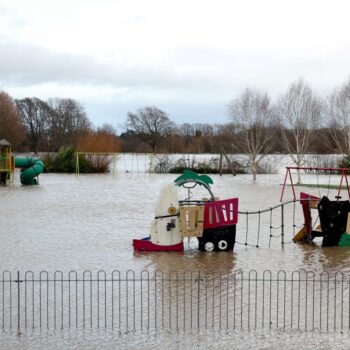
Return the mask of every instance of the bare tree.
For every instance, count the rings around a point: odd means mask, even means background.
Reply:
[[[334,89],[328,100],[328,109],[330,117],[329,129],[332,138],[338,150],[343,154],[350,155],[350,79],[340,87]]]
[[[273,115],[270,103],[270,99],[267,93],[260,92],[253,89],[247,88],[240,96],[232,101],[228,107],[232,120],[238,131],[232,141],[233,147],[238,150],[247,153],[249,158],[249,163],[253,175],[253,179],[256,180],[256,177],[259,163],[271,149],[272,145],[273,134],[269,130],[273,123]]]
[[[322,107],[322,103],[320,99],[315,96],[310,86],[301,79],[298,80],[298,81],[291,83],[285,94],[281,96],[277,107],[279,115],[281,119],[280,122],[282,139],[288,153],[297,167],[302,166],[304,161],[305,155],[309,150],[312,138],[311,139],[312,134],[319,125]],[[298,171],[298,181],[301,182],[300,173]]]
[[[27,130],[27,133],[30,144],[31,150],[37,153],[40,145],[41,145],[45,138],[47,130],[48,121],[50,113],[50,109],[46,102],[34,97],[35,98],[25,98],[21,100],[16,100],[16,103],[20,111],[21,117],[24,124]]]
[[[4,92],[0,92],[0,139],[5,138],[16,147],[19,147],[24,141],[26,137],[25,128],[21,120],[19,111],[14,101],[8,94]]]
[[[184,139],[186,148],[188,147],[191,141],[195,135],[195,131],[193,125],[189,123],[184,123],[180,125],[179,130],[180,134]]]
[[[117,136],[117,131],[115,127],[114,129],[114,126],[108,123],[104,123],[103,125],[97,128],[97,132],[99,133],[103,133],[105,134]]]
[[[53,149],[57,151],[61,146],[74,146],[77,139],[80,134],[91,131],[91,124],[82,105],[78,102],[72,99],[60,98],[53,98],[55,99],[50,99],[48,103],[51,109],[49,121],[49,134],[50,144]]]
[[[127,127],[133,131],[145,142],[152,148],[152,152],[156,153],[157,149],[162,141],[168,136],[170,135],[174,126],[173,122],[169,118],[167,114],[161,110],[153,106],[148,106],[141,109],[139,109],[136,113],[128,112],[127,117]]]

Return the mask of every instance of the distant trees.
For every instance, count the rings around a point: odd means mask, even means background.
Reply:
[[[50,110],[48,121],[48,135],[50,148],[55,151],[59,150],[60,147],[65,146],[73,146],[76,142],[77,138],[83,133],[91,131],[91,124],[82,105],[78,102],[72,99],[54,98],[55,99],[50,99],[48,103]]]
[[[103,124],[103,125],[97,128],[97,132],[105,133],[111,135],[117,136],[117,131],[113,126],[113,125],[106,123]]]
[[[320,99],[315,96],[310,86],[301,79],[298,80],[298,81],[291,83],[286,92],[281,97],[278,103],[277,109],[280,120],[281,131],[283,143],[286,149],[296,166],[301,166],[303,163],[305,155],[309,150],[312,139],[312,135],[319,126],[322,109],[322,103]]]
[[[40,146],[44,140],[47,133],[47,129],[50,113],[50,109],[47,103],[39,99],[34,97],[35,98],[26,98],[19,100],[15,100],[21,116],[22,120],[27,132],[27,136],[29,141],[31,150],[36,153],[38,152]]]
[[[83,106],[76,100],[64,98],[55,98],[45,101],[35,97],[14,100],[4,92],[0,92],[0,138],[5,138],[15,145],[17,150],[48,151],[57,151],[62,147],[71,147],[93,152],[114,152],[122,149],[125,152],[204,153],[246,153],[249,158],[249,163],[255,180],[261,160],[268,152],[288,153],[297,166],[303,165],[305,153],[322,153],[338,151],[350,155],[350,79],[342,85],[333,90],[326,103],[318,97],[307,83],[300,79],[291,84],[273,105],[267,93],[252,89],[246,89],[232,100],[228,106],[230,122],[221,124],[191,122],[192,116],[188,115],[184,124],[174,124],[167,113],[154,106],[148,106],[127,114],[126,131],[118,136],[114,125],[107,124],[94,128]]]
[[[138,110],[136,113],[128,112],[127,117],[127,127],[136,134],[147,144],[151,147],[153,153],[156,153],[157,149],[161,143],[166,137],[170,136],[172,131],[174,127],[174,123],[171,121],[166,113],[156,107],[152,106],[148,106]]]
[[[179,126],[179,134],[181,134],[184,140],[185,145],[187,148],[190,144],[192,140],[195,135],[195,129],[193,125],[189,123],[184,123]]]
[[[17,106],[23,123],[26,129],[30,148],[33,152],[37,153],[39,149],[44,150],[58,151],[60,147],[74,147],[80,134],[91,131],[91,124],[82,105],[77,101],[70,99],[57,98],[51,99],[47,102],[34,97],[32,98],[26,98],[16,101]]]
[[[102,127],[98,127],[96,131],[91,131],[83,133],[77,138],[76,148],[80,151],[89,152],[101,152],[112,153],[120,151],[120,143],[115,130],[112,125],[108,124],[104,124]]]
[[[330,117],[329,128],[331,136],[337,148],[340,152],[350,156],[350,79],[341,86],[334,89],[328,100],[328,113]]]
[[[228,107],[231,118],[237,129],[237,132],[235,136],[232,140],[232,144],[235,149],[243,150],[243,152],[248,154],[250,166],[255,181],[259,164],[268,152],[270,152],[274,135],[270,130],[273,124],[273,115],[269,97],[266,93],[247,88],[240,96],[232,101]]]
[[[19,111],[13,99],[6,93],[2,91],[0,94],[0,139],[5,138],[17,148],[23,143],[26,137],[26,132],[21,120]]]

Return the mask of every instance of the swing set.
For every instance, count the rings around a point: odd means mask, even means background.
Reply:
[[[287,181],[289,178],[292,191],[293,195],[293,199],[296,200],[295,187],[291,170],[296,170],[297,172],[304,171],[315,172],[317,179],[317,187],[320,194],[319,172],[328,173],[328,177],[327,196],[328,196],[331,185],[330,181],[331,177],[335,173],[340,175],[340,181],[336,198],[340,198],[340,192],[344,183],[346,184],[346,188],[348,195],[349,200],[350,198],[349,182],[347,176],[350,171],[350,168],[334,168],[312,167],[286,167],[286,171],[283,184],[280,200],[282,203],[285,190],[287,185]]]
[[[319,194],[318,196],[313,195],[303,192],[300,193],[300,202],[302,206],[304,217],[304,224],[300,231],[294,237],[293,242],[312,242],[315,237],[323,237],[322,246],[350,246],[350,194],[348,177],[349,168],[333,168],[311,167],[286,167],[286,171],[280,201],[282,202],[288,178],[289,180],[293,195],[293,201],[297,201],[295,190],[295,186],[293,181],[292,170],[296,170],[300,175],[300,171],[315,173],[317,178],[317,186]],[[337,194],[332,202],[329,198],[329,191],[331,187],[331,176],[335,174],[340,176],[340,182],[337,188]],[[327,189],[327,194],[321,197],[319,173],[328,174],[328,185],[321,185]],[[312,209],[317,209],[317,218],[315,222],[319,219],[319,224],[315,229],[312,218]],[[341,201],[341,191],[344,183],[346,191],[349,199]]]

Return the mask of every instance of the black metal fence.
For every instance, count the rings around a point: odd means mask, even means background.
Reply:
[[[275,329],[320,330],[333,331],[350,330],[350,274],[340,272],[331,274],[300,271],[291,272],[279,271],[275,272],[265,271],[259,273],[253,270],[246,273],[240,271],[234,272],[211,273],[188,271],[180,272],[144,271],[136,272],[130,270],[124,273],[117,271],[109,273],[102,270],[95,273],[88,271],[79,273],[75,271],[64,273],[60,271],[49,273],[45,271],[20,273],[3,272],[0,282],[0,326],[4,331],[9,330],[28,331],[36,329],[100,328],[120,330],[139,330],[143,331],[161,329],[179,330],[196,329],[240,329],[244,330],[270,328]]]

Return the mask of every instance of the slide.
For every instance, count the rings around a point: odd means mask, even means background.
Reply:
[[[22,170],[21,171],[20,180],[23,185],[34,185],[38,184],[36,177],[43,172],[44,168],[44,164],[43,163],[39,158],[31,157],[16,157],[15,160],[15,167],[21,168]]]

